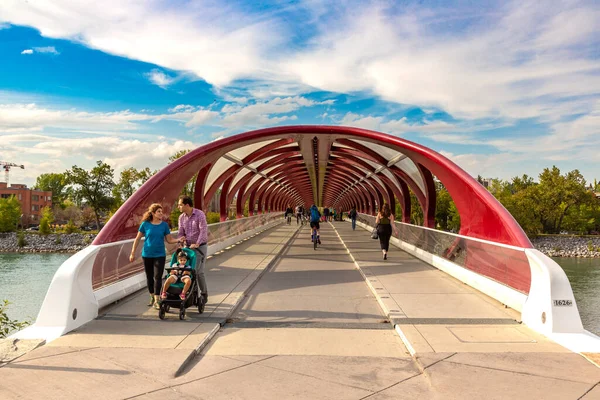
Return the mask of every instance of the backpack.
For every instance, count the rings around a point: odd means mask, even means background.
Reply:
[[[311,222],[317,222],[319,221],[321,216],[317,208],[311,208]]]
[[[355,219],[357,215],[357,212],[355,210],[351,210],[349,213],[349,216],[351,219]]]

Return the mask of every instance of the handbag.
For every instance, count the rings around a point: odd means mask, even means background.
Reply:
[[[377,228],[376,226],[375,229],[374,227],[371,233],[371,238],[374,239],[378,239],[378,235]]]

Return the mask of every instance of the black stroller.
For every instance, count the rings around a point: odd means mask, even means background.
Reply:
[[[170,265],[176,264],[179,253],[183,251],[187,256],[187,260],[185,268],[178,268],[180,278],[185,271],[190,271],[191,284],[186,295],[185,300],[181,300],[180,295],[184,287],[184,283],[180,279],[170,285],[166,292],[167,298],[161,300],[159,312],[159,317],[162,321],[171,307],[179,309],[179,319],[182,320],[185,318],[186,308],[193,306],[197,306],[200,314],[204,312],[204,299],[200,294],[195,268],[196,252],[188,248],[180,248],[172,256]],[[166,266],[167,276],[168,279],[170,273],[174,268]]]

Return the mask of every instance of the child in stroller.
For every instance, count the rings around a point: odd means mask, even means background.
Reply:
[[[166,268],[167,273],[169,274],[162,288],[161,299],[159,311],[159,318],[164,319],[171,306],[179,308],[179,317],[182,321],[185,317],[186,308],[197,304],[199,313],[202,313],[204,307],[201,303],[203,298],[199,294],[198,285],[194,269],[195,261],[195,252],[187,248],[180,248],[173,254],[170,268]]]
[[[181,300],[185,300],[187,292],[191,284],[191,273],[188,269],[188,255],[183,249],[179,249],[176,253],[176,262],[171,265],[169,276],[164,283],[161,295],[161,300],[165,300],[167,297],[167,291],[171,284],[177,283],[179,280],[185,284],[179,296]]]

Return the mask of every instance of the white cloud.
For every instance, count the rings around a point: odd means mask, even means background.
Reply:
[[[33,104],[0,104],[0,132],[8,133],[17,130],[39,130],[45,128],[53,128],[87,130],[93,129],[106,131],[115,130],[125,131],[130,130],[135,130],[139,127],[134,122],[148,120],[154,116],[143,114],[136,114],[129,111],[125,111],[106,113],[94,113],[79,111],[73,109],[67,110],[43,108]]]
[[[175,3],[159,0],[149,3],[132,0],[108,0],[104,2],[57,0],[48,8],[41,2],[22,3],[18,0],[5,0],[0,7],[5,20],[11,23],[36,27],[45,36],[78,40],[93,48],[179,71],[188,71],[223,90],[243,79],[245,92],[255,98],[289,97],[318,89],[344,93],[365,91],[394,102],[444,110],[458,118],[476,119],[490,117],[521,118],[556,118],[554,106],[561,102],[561,112],[573,113],[577,108],[571,105],[580,97],[598,95],[600,63],[593,53],[598,44],[600,11],[594,1],[572,1],[547,5],[533,0],[485,5],[476,9],[466,7],[429,9],[426,5],[404,7],[400,13],[385,2],[354,2],[334,9],[319,1],[291,6],[285,10],[303,19],[283,18],[284,13],[247,13],[246,9],[211,1]],[[173,83],[174,78],[156,69],[147,76],[154,83],[164,88]],[[294,31],[307,24],[315,35],[298,46]]]
[[[55,48],[54,46],[49,46],[45,47],[34,47],[33,50],[37,53],[41,53],[52,54],[56,55],[60,54]]]
[[[207,110],[203,110],[194,111],[192,117],[185,125],[188,127],[196,127],[208,124],[213,121],[219,116],[218,112]]]
[[[101,160],[111,165],[115,170],[115,179],[121,170],[130,167],[140,168],[160,169],[168,164],[168,158],[180,150],[197,148],[199,144],[188,141],[159,139],[155,137],[149,140],[126,139],[113,136],[103,136],[88,138],[59,138],[49,135],[14,135],[12,136],[1,136],[3,143],[2,157],[12,160],[17,160],[25,165],[25,170],[11,177],[11,181],[32,185],[40,171],[49,172],[63,172],[75,164],[84,168],[91,168],[96,160]]]
[[[146,78],[152,83],[164,89],[170,85],[175,81],[175,78],[167,75],[163,72],[159,70],[155,69],[150,72],[145,74]]]
[[[26,49],[21,52],[21,54],[28,55],[30,55],[36,53],[59,55],[60,53],[56,50],[54,46],[49,46],[47,47],[34,47],[31,49]]]
[[[443,121],[432,121],[424,120],[423,123],[415,124],[409,124],[406,117],[395,120],[387,120],[381,116],[365,116],[349,112],[338,122],[342,125],[352,126],[367,129],[380,131],[391,134],[400,135],[407,132],[415,132],[427,134],[430,139],[438,134],[448,131],[452,131],[457,129],[457,127]]]

